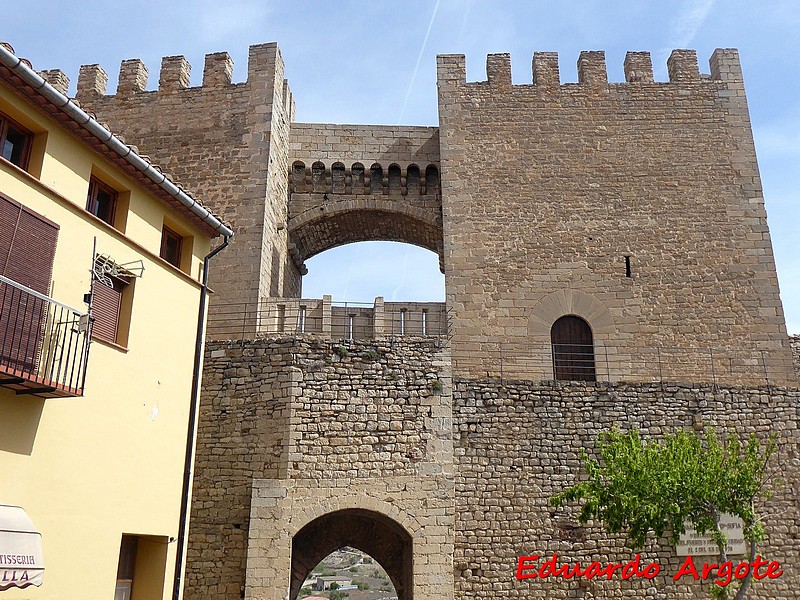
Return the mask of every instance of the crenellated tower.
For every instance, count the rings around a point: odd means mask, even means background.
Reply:
[[[577,63],[578,83],[561,83],[556,53],[534,53],[531,85],[512,85],[510,55],[492,54],[486,60],[487,82],[466,82],[464,55],[438,56],[438,77],[447,301],[453,312],[454,370],[484,374],[492,369],[479,356],[495,364],[498,344],[520,357],[520,372],[531,377],[532,367],[523,357],[544,348],[538,378],[548,378],[552,368],[548,359],[553,324],[564,315],[581,318],[593,332],[599,378],[647,379],[658,366],[668,365],[676,377],[687,377],[685,369],[707,364],[709,375],[756,382],[768,368],[774,380],[792,381],[791,362],[738,53],[730,49],[717,49],[710,60],[710,75],[701,75],[694,50],[675,50],[668,59],[669,82],[655,82],[649,52],[629,52],[625,58],[623,83],[608,82],[604,52],[582,52]],[[507,374],[516,368],[512,359],[504,364]]]
[[[289,255],[286,227],[289,130],[294,113],[294,101],[284,74],[284,63],[276,43],[250,47],[246,82],[232,83],[233,62],[227,52],[206,54],[201,86],[190,87],[191,64],[181,55],[162,58],[157,90],[147,90],[148,69],[140,59],[125,60],[121,64],[116,94],[107,96],[107,74],[100,65],[86,65],[80,68],[76,98],[84,109],[94,112],[141,152],[152,157],[166,173],[206,201],[223,219],[234,225],[235,235],[230,248],[218,256],[209,278],[215,291],[214,304],[237,303],[251,305],[268,296],[295,295],[299,293],[301,264],[294,263]],[[49,81],[64,80],[61,72],[48,72]]]

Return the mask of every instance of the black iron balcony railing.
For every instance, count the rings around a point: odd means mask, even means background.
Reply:
[[[70,307],[5,277],[0,276],[0,385],[12,390],[19,394],[30,394],[42,397],[80,396],[83,392],[91,333],[91,324],[88,313]]]

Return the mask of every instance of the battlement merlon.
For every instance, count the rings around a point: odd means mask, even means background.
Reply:
[[[489,85],[495,87],[509,87],[512,85],[511,62],[510,54],[505,53],[499,54],[488,54],[486,61],[486,70]]]
[[[188,88],[190,83],[191,66],[184,56],[179,55],[177,56],[170,56],[162,58],[159,79],[159,92],[172,92]]]
[[[250,87],[262,89],[268,94],[282,95],[285,66],[277,42],[249,46],[248,69],[248,75],[247,82]]]
[[[185,57],[180,55],[163,57],[160,66],[158,88],[159,92],[172,93],[185,89],[215,89],[238,84],[232,83],[233,71],[233,62],[228,52],[218,52],[205,55],[202,86],[190,88],[191,65]],[[281,94],[287,106],[293,102],[287,83],[284,83],[284,64],[277,45],[275,42],[250,46],[249,51],[247,84],[254,88],[260,88],[268,92],[274,90]],[[148,69],[142,60],[137,58],[121,61],[116,94],[118,98],[130,97],[147,91]],[[76,96],[78,100],[107,95],[108,76],[103,67],[97,64],[80,66]],[[62,77],[69,83],[63,73],[52,71],[54,81]]]
[[[654,83],[653,69],[651,57],[649,52],[627,52],[624,61],[624,71],[626,83]]]
[[[560,78],[558,56],[556,52],[535,52],[532,61],[532,80],[535,85],[544,88],[550,88],[557,89],[560,85]]]
[[[728,48],[724,49],[718,48],[713,52],[709,62],[712,80],[731,81],[743,81],[741,65],[739,57],[738,50],[734,48]]]
[[[679,49],[672,52],[667,62],[670,83],[700,83],[708,81],[742,81],[742,73],[737,49],[716,49],[709,60],[711,76],[700,76],[696,51]],[[466,59],[464,55],[449,54],[437,56],[438,82],[440,86],[480,85],[503,89],[511,88],[511,61],[510,54],[488,54],[486,61],[487,81],[466,82]],[[585,51],[580,54],[577,65],[578,86],[601,87],[609,84],[605,60],[605,53],[601,51]],[[560,80],[557,52],[537,52],[533,54],[532,69],[532,82],[535,87],[554,88],[565,85],[575,86],[571,83],[562,84]],[[624,62],[625,84],[661,84],[668,82],[654,82],[652,61],[649,52],[627,52]]]
[[[58,69],[47,70],[39,71],[39,75],[53,87],[63,95],[67,96],[70,81],[64,72]]]
[[[700,75],[696,51],[692,50],[673,50],[668,59],[667,64],[670,82],[692,81],[696,81],[700,79]]]
[[[232,78],[234,62],[227,52],[205,54],[204,70],[203,73],[203,87],[220,86],[232,85]]]
[[[106,71],[98,64],[92,64],[90,65],[83,65],[80,67],[77,85],[77,99],[90,98],[105,95],[108,82],[108,76]]]
[[[288,121],[294,123],[296,111],[296,102],[291,91],[288,79],[283,79],[283,105],[287,114]]]
[[[466,83],[466,59],[465,55],[455,54],[444,54],[436,56],[437,64],[437,83],[440,88],[447,87],[454,87],[462,85]]]
[[[122,62],[120,67],[117,90],[117,95],[135,94],[146,90],[148,74],[148,70],[144,63],[139,59],[130,59]]]
[[[608,84],[608,78],[604,51],[581,51],[577,64],[578,78],[578,83],[589,86],[603,86]]]

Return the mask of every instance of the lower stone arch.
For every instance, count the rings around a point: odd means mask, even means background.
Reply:
[[[613,374],[618,377],[624,367],[618,356],[620,338],[613,316],[603,301],[591,294],[582,291],[567,288],[552,292],[539,299],[531,311],[528,321],[528,340],[540,348],[549,348],[549,352],[554,352],[551,337],[551,328],[560,318],[572,316],[579,318],[587,323],[591,330],[593,339],[592,376],[589,380],[610,380]],[[554,356],[552,374],[553,379],[559,379],[557,372],[557,362]]]
[[[574,315],[583,319],[590,325],[595,337],[605,341],[611,338],[616,332],[616,327],[612,316],[605,304],[593,295],[577,290],[565,289],[553,292],[540,299],[531,311],[528,323],[528,335],[531,340],[538,341],[550,342],[550,329],[556,320],[566,315]]]
[[[339,510],[317,517],[299,530],[292,539],[291,577],[289,599],[296,600],[303,583],[310,572],[318,563],[332,552],[345,546],[349,546],[367,553],[382,566],[391,579],[400,600],[413,600],[413,543],[411,535],[399,523],[380,513],[363,509],[354,508]]]

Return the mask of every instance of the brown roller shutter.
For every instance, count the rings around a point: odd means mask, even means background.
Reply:
[[[0,274],[45,295],[49,294],[53,264],[58,234],[58,226],[40,215],[8,198],[0,195]]]
[[[94,320],[92,335],[101,340],[113,343],[117,343],[117,336],[122,296],[125,283],[112,277],[113,287],[110,287],[103,282],[98,280],[94,281],[93,293],[92,312]]]
[[[52,271],[59,226],[7,197],[0,195],[0,274],[20,284],[45,295],[49,294]],[[37,365],[45,323],[47,306],[45,301],[34,297],[11,286],[3,284],[0,293],[0,361],[9,366],[27,371],[35,371]]]
[[[9,255],[14,237],[21,210],[19,205],[11,202],[0,196],[0,273],[4,273],[8,262]]]

